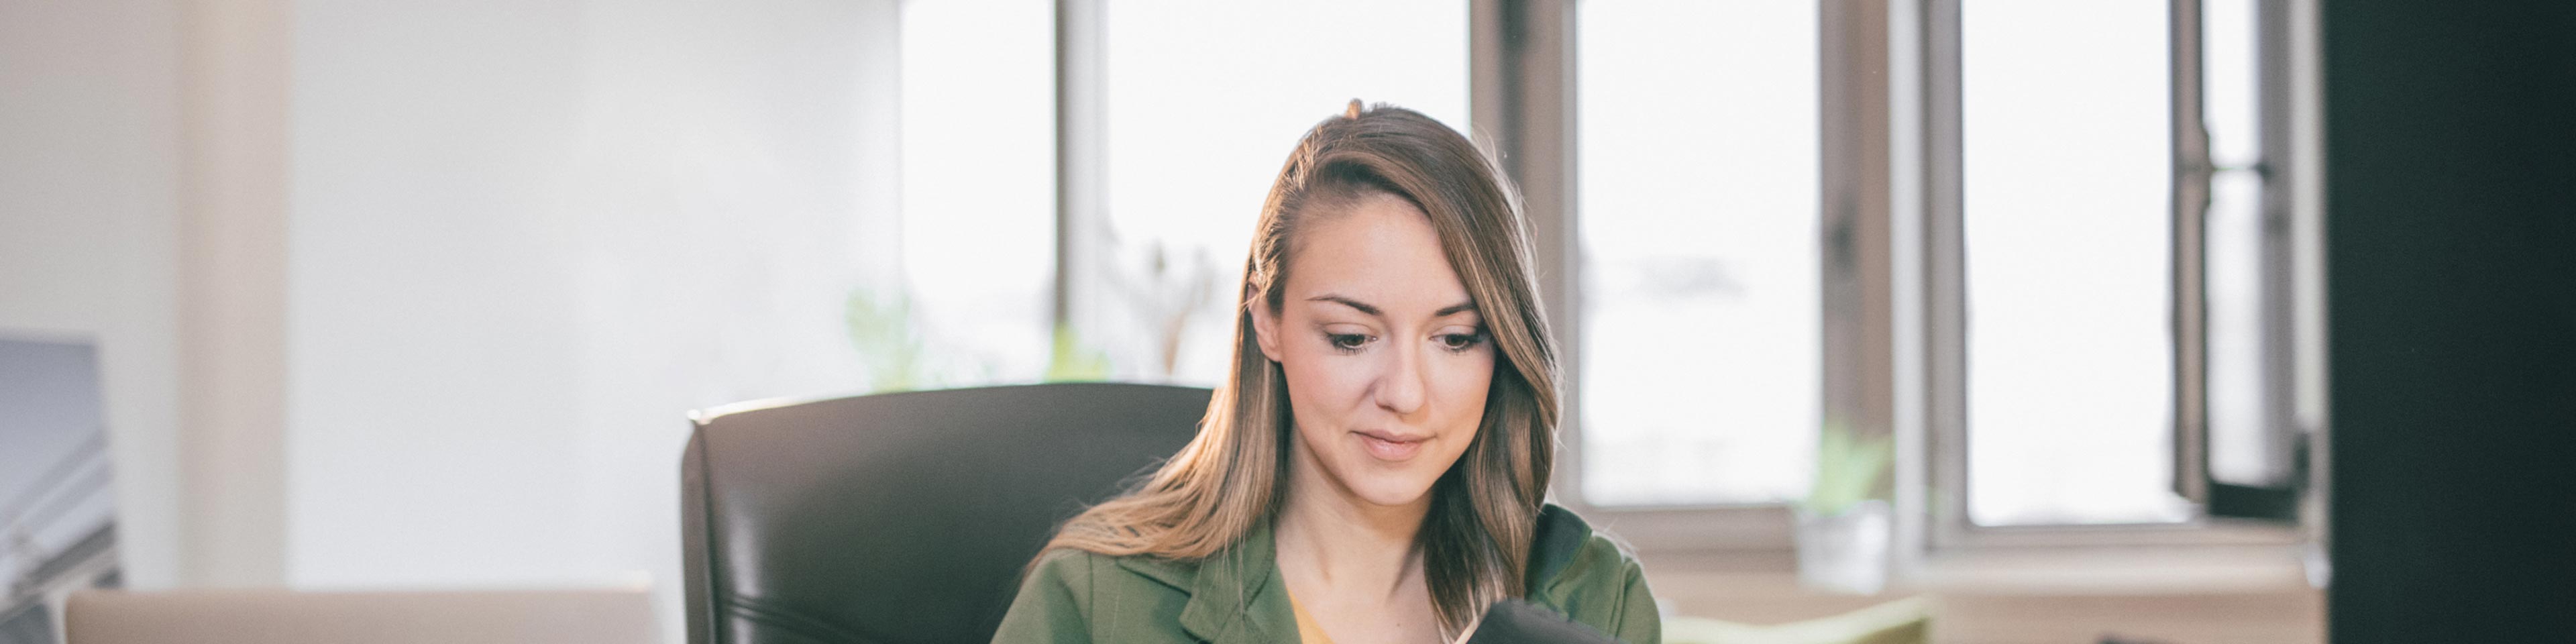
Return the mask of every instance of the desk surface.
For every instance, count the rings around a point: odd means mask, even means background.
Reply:
[[[359,642],[389,644],[650,644],[658,638],[646,591],[309,592],[274,590],[192,590],[153,592],[90,591],[73,595],[65,611],[65,631],[69,644],[156,644],[184,642],[206,644],[313,644]]]

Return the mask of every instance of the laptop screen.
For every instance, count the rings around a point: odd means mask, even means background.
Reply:
[[[0,628],[0,644],[58,643],[62,598],[74,590],[122,585],[115,550],[115,510],[97,351],[88,341],[0,338],[0,533],[9,541],[0,556]]]

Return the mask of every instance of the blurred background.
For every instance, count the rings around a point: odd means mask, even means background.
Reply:
[[[2319,642],[2563,633],[2576,596],[2523,555],[2564,551],[2575,496],[2538,444],[2576,429],[2575,275],[2576,11],[2551,3],[2322,2],[2318,0],[1474,0],[1195,2],[1176,0],[511,0],[0,0],[0,360],[0,498],[10,623],[72,587],[651,588],[671,642],[679,633],[678,460],[691,410],[750,400],[1065,380],[1216,384],[1231,346],[1232,304],[1259,203],[1298,135],[1354,98],[1415,108],[1496,150],[1528,194],[1543,291],[1567,358],[1569,406],[1556,497],[1636,544],[1671,614],[1776,624],[1932,595],[1940,641]]]

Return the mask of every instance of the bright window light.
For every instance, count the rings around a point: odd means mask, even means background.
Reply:
[[[902,267],[908,291],[909,319],[901,322],[921,344],[922,361],[912,367],[916,386],[954,386],[1035,380],[1043,373],[1049,356],[1054,265],[1054,6],[1046,0],[906,0],[902,5],[901,85]],[[894,310],[907,294],[878,294],[886,310]]]
[[[1798,499],[1811,481],[1820,422],[1818,7],[1812,2],[1700,2],[1692,0],[1595,0],[1579,4],[1578,215],[1581,256],[1579,386],[1581,485],[1586,502],[1602,505],[1761,503]]]
[[[1083,340],[1106,352],[1122,377],[1212,386],[1223,376],[1234,338],[1232,306],[1260,206],[1286,157],[1306,129],[1341,112],[1352,98],[1408,107],[1463,131],[1468,127],[1468,4],[1459,0],[1332,0],[1289,2],[1207,2],[1203,0],[1108,0],[1106,7],[1106,226],[1100,270],[1108,283],[1098,295],[1112,322],[1085,329]]]
[[[1970,0],[1961,7],[1963,216],[1967,329],[1968,515],[1977,525],[2082,524],[2166,522],[2188,518],[2188,505],[2172,491],[2173,362],[2171,265],[2168,8],[2162,2],[2070,3],[2053,0]]]

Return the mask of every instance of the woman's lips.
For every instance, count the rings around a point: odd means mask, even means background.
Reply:
[[[1429,436],[1404,436],[1375,432],[1354,432],[1360,439],[1371,456],[1383,461],[1398,462],[1409,460],[1420,452]]]

